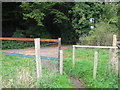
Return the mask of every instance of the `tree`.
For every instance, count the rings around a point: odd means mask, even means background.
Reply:
[[[118,4],[116,3],[105,3],[103,6],[103,10],[101,14],[101,21],[103,21],[109,23],[116,23],[117,25],[118,19],[117,13],[118,11]]]
[[[97,23],[100,17],[101,12],[102,8],[102,4],[100,3],[86,2],[82,2],[80,3],[76,2],[75,5],[72,10],[71,13],[73,13],[73,17],[72,21],[73,27],[80,36],[83,35],[88,34],[90,30],[90,27],[92,24],[89,20],[91,17],[94,18],[96,23]]]
[[[22,13],[21,15],[20,12],[21,11],[19,7],[20,3],[7,2],[3,2],[2,5],[2,10],[3,8],[2,13],[2,32],[3,30],[2,35],[5,36],[11,36],[12,35],[12,31],[13,33],[16,29],[17,28],[18,28],[21,22]]]
[[[43,25],[44,20],[47,16],[51,16],[52,20],[53,18],[53,23],[62,23],[68,21],[69,19],[67,15],[67,11],[69,8],[68,4],[69,6],[69,4],[62,2],[35,2],[31,3],[27,2],[22,2],[21,7],[23,8],[24,12],[24,19],[26,19],[30,18],[35,19],[38,23],[38,25],[43,26],[44,24]]]

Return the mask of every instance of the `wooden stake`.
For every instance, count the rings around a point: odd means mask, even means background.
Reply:
[[[60,70],[59,66],[60,68],[60,56],[61,44],[61,38],[58,38],[58,70]]]
[[[116,52],[116,47],[115,49],[114,47],[113,54],[113,64],[118,72],[118,63],[117,59],[116,55],[117,57]],[[113,35],[113,46],[117,47],[115,46],[117,46],[117,39],[116,35]]]
[[[36,66],[37,74],[37,78],[43,77],[42,76],[42,68],[40,54],[40,40],[41,39],[38,38],[34,39],[35,45],[35,50],[36,62]]]
[[[73,69],[75,65],[75,46],[73,44],[73,55],[72,64]]]
[[[99,52],[95,51],[94,56],[94,65],[93,74],[93,78],[96,79],[97,66],[98,60],[98,53]]]
[[[116,35],[113,35],[113,46],[117,47],[116,46],[117,42],[117,38]]]
[[[116,35],[113,35],[113,46],[116,47],[117,45],[117,40]],[[112,49],[114,50],[113,53],[114,51],[113,56],[114,60],[116,57],[116,48]]]
[[[63,73],[63,50],[60,50],[60,75],[64,74]]]

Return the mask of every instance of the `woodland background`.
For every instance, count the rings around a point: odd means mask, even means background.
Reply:
[[[118,20],[120,15],[120,10],[119,12],[120,7],[120,3],[118,2],[68,2],[3,2],[2,5],[2,36],[5,37],[29,38],[33,38],[37,37],[42,38],[51,38],[55,39],[61,37],[62,39],[62,43],[65,44],[78,44],[99,45],[111,45],[112,43],[112,36],[113,34],[117,34],[118,36],[120,24]],[[94,22],[90,22],[89,18],[94,18]],[[94,26],[94,28],[90,28],[90,26]]]

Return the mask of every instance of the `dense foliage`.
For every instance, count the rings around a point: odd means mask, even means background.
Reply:
[[[3,36],[13,36],[14,32],[19,32],[23,34],[25,38],[26,37],[30,37],[35,38],[33,37],[48,38],[56,38],[61,37],[63,43],[70,44],[78,43],[81,39],[82,38],[92,36],[92,33],[90,32],[94,32],[100,30],[101,26],[100,27],[101,23],[106,33],[107,33],[108,29],[104,28],[105,25],[112,26],[111,29],[114,29],[112,34],[116,33],[118,32],[117,27],[119,27],[118,18],[118,13],[119,15],[118,8],[119,3],[115,2],[111,3],[103,2],[26,2],[12,3],[6,2],[8,3],[3,3],[3,9],[4,7],[3,14]],[[94,18],[94,22],[90,22],[90,18]],[[89,27],[94,26],[95,28],[93,29]],[[94,36],[94,37],[98,38],[98,35]],[[15,37],[19,37],[19,35]],[[9,32],[8,30],[9,28]]]
[[[118,33],[118,28],[114,25],[103,22],[98,23],[96,24],[96,28],[92,29],[87,36],[81,36],[79,39],[79,44],[88,45],[93,45],[104,46],[102,45],[111,46],[112,44],[113,38],[113,34],[117,34],[118,36],[117,31]]]
[[[61,37],[62,39],[62,44],[74,44],[79,43],[77,44],[92,45],[112,45],[112,35],[116,33],[119,38],[120,29],[119,31],[120,26],[120,22],[118,20],[120,17],[120,3],[116,2],[71,2],[73,3],[67,2],[4,2],[2,8],[3,8],[2,13],[2,23],[3,33],[2,31],[3,36],[11,37],[24,38],[57,38]],[[109,55],[107,50],[102,50],[94,49],[92,50],[88,49],[77,49],[76,52],[76,65],[74,69],[72,69],[72,63],[70,62],[72,59],[71,54],[72,56],[72,49],[69,49],[64,51],[66,56],[65,55],[64,62],[64,70],[65,72],[63,76],[59,76],[57,73],[54,77],[49,78],[46,74],[42,79],[40,79],[38,86],[50,88],[52,87],[56,88],[60,87],[65,88],[66,85],[68,88],[73,87],[70,82],[66,74],[65,73],[69,74],[68,75],[80,78],[85,82],[85,87],[90,88],[92,87],[97,88],[97,87],[102,88],[117,88],[117,76],[114,72],[110,73],[111,69],[108,68],[108,60]],[[2,44],[2,49],[7,49],[32,47],[34,44],[34,42],[18,41],[4,41],[3,39]],[[98,57],[99,59],[98,64],[97,79],[93,81],[93,51],[95,50],[99,50],[99,54],[102,54]],[[2,58],[5,59],[4,64],[9,64],[9,66],[11,61],[13,65],[19,65],[23,64],[22,60],[21,59],[23,58],[8,57],[6,56]],[[13,82],[17,84],[14,80],[9,84],[13,87],[16,87],[16,86],[13,85]],[[15,78],[18,73],[14,72],[11,76],[15,76],[12,78]],[[50,75],[48,71],[49,70],[43,69],[44,73],[48,72],[48,75]],[[25,84],[21,86],[18,83],[17,87],[19,87],[25,87]],[[18,60],[18,64],[12,61],[15,59]],[[94,22],[90,22],[90,18],[94,18]],[[5,77],[5,83],[8,79],[8,77]],[[4,71],[6,72],[11,71],[5,69]],[[31,83],[35,83],[33,81],[29,84],[32,85]],[[91,26],[95,26],[92,29]],[[43,41],[41,44],[45,44]],[[35,63],[31,63],[29,64],[33,64]]]
[[[91,3],[85,2],[83,3],[76,3],[74,7],[73,8],[72,12],[73,14],[73,18],[72,23],[73,27],[80,36],[86,34],[88,34],[91,29],[90,28],[91,25],[93,25],[95,24],[89,21],[90,18],[94,18],[95,19],[95,23],[97,23],[100,17],[101,13],[103,6],[102,8],[102,3]]]

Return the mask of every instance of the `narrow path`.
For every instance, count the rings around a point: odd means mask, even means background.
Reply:
[[[81,81],[79,79],[72,76],[69,76],[70,79],[75,88],[85,88],[83,84],[82,82],[81,84]]]
[[[40,52],[41,56],[54,57],[58,57],[58,46],[56,45],[51,45],[53,46],[42,47],[40,48]],[[27,48],[25,49],[12,49],[4,50],[0,50],[0,52],[4,52],[13,53],[20,54],[31,55],[35,55],[35,48]],[[62,49],[67,49],[72,47],[72,45],[62,45]]]
[[[53,45],[51,46],[45,47],[41,47],[41,54],[40,52],[41,56],[55,57],[58,57],[58,49],[57,45]],[[33,48],[28,48],[24,49],[14,49],[4,50],[0,50],[0,52],[4,52],[13,53],[20,54],[31,55],[35,55],[35,49]],[[70,78],[72,85],[73,83],[74,88],[84,88],[84,87],[80,80],[77,78],[70,76],[68,77]],[[54,63],[53,63],[49,60],[44,60],[43,58],[42,62],[44,66],[45,65],[49,70],[57,71],[58,69],[59,68],[55,67]],[[62,50],[70,48],[72,48],[72,45],[62,45],[61,49],[62,47]]]

